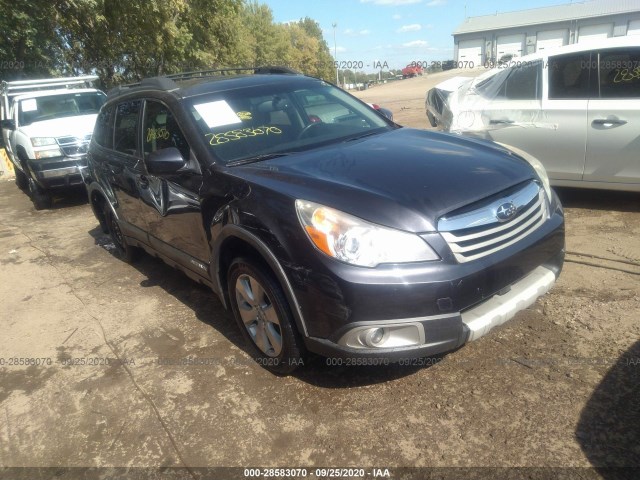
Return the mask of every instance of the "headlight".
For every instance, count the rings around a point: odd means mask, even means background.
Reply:
[[[42,159],[54,157],[58,157],[63,155],[60,149],[58,148],[54,148],[56,149],[52,149],[37,151],[35,151],[35,158],[38,159]]]
[[[509,150],[521,157],[525,160],[533,167],[542,183],[548,199],[550,203],[552,199],[552,194],[551,190],[550,183],[546,170],[541,162],[535,157],[527,153],[522,150],[512,146],[498,142],[496,143]]]
[[[385,263],[401,263],[438,260],[439,256],[417,235],[373,224],[361,219],[316,203],[296,199],[296,208],[299,219],[309,238],[316,247],[327,255],[343,262],[358,266],[373,267]]]
[[[41,147],[51,145],[56,145],[56,141],[55,138],[51,137],[31,137],[31,142],[34,147]]]

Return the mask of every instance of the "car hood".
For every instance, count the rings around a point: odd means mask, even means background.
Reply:
[[[438,218],[447,213],[535,177],[535,173],[528,163],[499,146],[491,143],[448,134],[403,128],[374,136],[236,168],[242,169],[246,180],[256,182],[293,197],[323,204],[379,224],[414,232],[434,231]]]
[[[433,87],[444,92],[452,92],[458,90],[462,86],[468,84],[472,82],[474,78],[472,77],[457,76],[446,80]]]
[[[64,137],[68,136],[83,137],[92,133],[97,116],[97,114],[84,115],[65,117],[37,122],[31,124],[26,126],[21,126],[20,130],[30,137]]]

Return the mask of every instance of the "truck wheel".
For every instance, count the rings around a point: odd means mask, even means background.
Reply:
[[[104,216],[108,231],[115,246],[115,250],[114,253],[116,257],[128,263],[133,263],[137,258],[139,254],[139,249],[128,244],[122,232],[117,220],[107,202],[104,202]]]
[[[427,117],[431,127],[436,127],[438,126],[437,121],[434,116],[431,112],[427,111]]]
[[[303,364],[301,341],[295,327],[288,303],[280,285],[268,269],[247,258],[237,258],[232,263],[228,271],[228,283],[230,302],[234,316],[258,363],[275,374],[284,375],[291,373],[294,369]]]
[[[19,189],[23,190],[23,191],[27,189],[28,185],[28,179],[25,173],[20,170],[16,168],[14,168],[15,174],[15,182]]]
[[[31,178],[28,179],[29,193],[33,203],[36,210],[42,210],[50,208],[52,204],[52,198],[50,194],[45,190],[38,186],[35,181]]]

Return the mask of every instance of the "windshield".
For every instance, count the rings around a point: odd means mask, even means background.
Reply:
[[[105,100],[106,96],[101,92],[76,92],[24,99],[19,102],[18,122],[22,125],[28,125],[35,122],[73,116],[92,114],[97,114]]]
[[[303,84],[285,82],[274,84],[255,86],[197,97],[191,100],[190,110],[207,144],[215,157],[225,163],[254,158],[261,159],[274,154],[306,150],[319,146],[386,131],[393,128],[390,124],[372,109],[361,103],[345,92],[322,81],[310,81]]]

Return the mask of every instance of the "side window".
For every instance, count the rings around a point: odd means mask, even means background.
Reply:
[[[504,85],[504,92],[502,96],[507,99],[514,100],[536,100],[541,98],[542,94],[542,62],[526,62],[518,66],[511,67],[511,72]]]
[[[137,142],[137,128],[139,120],[139,115],[141,103],[139,99],[122,103],[117,106],[114,133],[114,143],[113,148],[120,152],[131,155],[135,155],[138,151]]]
[[[111,149],[113,146],[113,114],[115,107],[112,105],[101,110],[96,120],[96,123],[94,129],[93,138],[98,145]]]
[[[488,99],[531,100],[539,100],[542,96],[542,61],[524,62],[499,71],[498,73],[478,83],[475,87],[475,91],[482,96]]]
[[[599,57],[599,82],[600,98],[640,98],[640,49],[620,49],[620,50],[600,52]]]
[[[550,57],[547,67],[547,71],[549,76],[549,99],[586,99],[590,97],[590,79],[591,73],[595,66],[591,61],[591,56],[588,52]]]
[[[143,135],[143,148],[145,157],[151,153],[165,148],[174,147],[180,151],[184,159],[188,161],[190,154],[190,148],[171,111],[161,103],[153,101],[147,101],[145,108]]]

